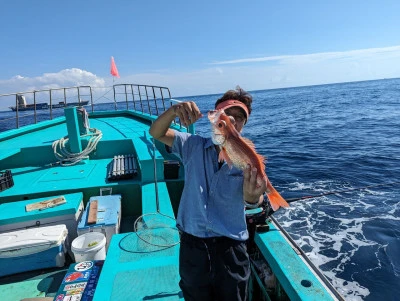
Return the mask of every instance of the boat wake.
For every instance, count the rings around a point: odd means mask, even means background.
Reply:
[[[291,207],[286,210],[280,210],[276,215],[277,219],[309,257],[347,300],[362,300],[369,295],[371,282],[386,278],[390,273],[392,277],[399,277],[400,263],[391,261],[387,253],[388,249],[396,247],[392,234],[388,235],[384,233],[390,229],[397,229],[400,225],[399,211],[400,205],[394,201],[395,195],[393,189],[365,190],[354,190],[349,193],[334,194],[291,203]],[[352,189],[349,184],[330,181],[319,181],[314,183],[301,183],[297,182],[290,184],[285,188],[288,193],[301,195],[305,192],[315,195],[340,190]]]

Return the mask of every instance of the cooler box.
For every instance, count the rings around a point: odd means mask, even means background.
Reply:
[[[58,291],[53,300],[56,301],[65,300],[69,300],[92,301],[98,281],[104,262],[104,260],[96,260],[94,261],[85,261],[77,263],[71,264],[62,282]],[[126,297],[129,299],[129,296]]]
[[[67,237],[68,231],[65,225],[50,226],[14,231],[0,234],[0,277],[3,276],[28,271],[53,267],[62,267],[65,263],[65,254],[67,250],[65,244]]]
[[[121,216],[121,195],[106,195],[104,196],[97,196],[91,197],[88,203],[80,221],[78,225],[77,233],[80,235],[90,232],[100,232],[104,234],[106,238],[106,250],[108,250],[109,243],[113,234],[119,233]],[[90,208],[97,200],[97,218],[94,224],[88,222]]]
[[[83,193],[78,193],[66,194],[40,198],[36,199],[32,199],[15,202],[0,204],[0,233],[35,227],[62,224],[66,225],[68,232],[68,241],[71,242],[77,237],[77,228],[78,222],[82,215],[84,209],[83,200]],[[65,203],[61,203],[52,204],[47,201],[62,198]],[[48,207],[33,210],[39,203],[48,204]],[[32,210],[30,211],[26,211],[30,206]]]

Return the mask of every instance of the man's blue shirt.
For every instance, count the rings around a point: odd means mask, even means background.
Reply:
[[[178,229],[195,236],[205,238],[223,236],[242,241],[248,239],[248,233],[245,218],[245,208],[243,202],[243,172],[235,167],[230,168],[226,163],[219,170],[218,161],[218,153],[211,139],[176,131],[172,148],[172,152],[179,156],[185,168],[185,183],[178,212],[177,223]]]

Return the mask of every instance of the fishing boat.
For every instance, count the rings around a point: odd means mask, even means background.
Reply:
[[[104,111],[98,111],[93,104],[87,111],[81,107],[64,108],[64,115],[40,122],[33,118],[35,123],[21,127],[16,119],[16,128],[0,133],[0,300],[161,300],[184,300],[179,285],[179,233],[174,224],[183,187],[185,170],[179,159],[169,152],[163,144],[153,140],[149,134],[149,126],[159,115],[175,102],[167,87],[130,84],[113,85],[115,104],[124,104],[124,110]],[[249,287],[249,300],[344,300],[332,285],[283,229],[266,206],[247,211],[251,239],[248,245],[252,271]],[[195,126],[184,127],[177,118],[170,128],[195,134]],[[82,242],[80,249],[75,244],[95,233],[105,236],[93,243]],[[113,199],[113,206],[103,206],[102,201]],[[104,221],[111,215],[116,219],[108,224]],[[93,257],[86,257],[86,250],[92,250]],[[152,224],[156,219],[165,221]],[[67,88],[79,91],[80,87]]]

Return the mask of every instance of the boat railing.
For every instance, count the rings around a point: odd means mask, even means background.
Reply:
[[[57,108],[64,107],[72,104],[77,105],[86,104],[90,102],[93,110],[93,95],[91,86],[75,86],[71,87],[55,88],[5,94],[0,94],[0,103],[2,104],[13,99],[15,100],[15,106],[7,107],[16,113],[14,117],[10,115],[0,120],[0,122],[12,122],[11,120],[15,119],[15,128],[19,128],[21,124],[21,118],[27,119],[29,120],[21,125],[25,125],[39,122],[45,119],[47,119],[47,115],[51,121],[54,117],[53,110]],[[84,100],[88,98],[90,100]]]
[[[161,111],[162,112],[166,110],[166,105],[165,103],[167,99],[171,100],[171,94],[169,88],[165,87],[136,84],[117,84],[113,86],[115,109],[117,109],[117,102],[125,101],[126,105],[126,109],[129,109],[129,103],[132,102],[134,111],[140,111],[147,114],[159,116]]]
[[[125,107],[127,110],[131,109],[152,116],[158,116],[175,103],[181,102],[172,98],[169,88],[160,86],[137,84],[117,84],[113,85],[114,105],[114,109],[117,110],[119,103],[125,103]],[[178,117],[173,122],[182,128],[182,125]],[[194,127],[192,124],[188,129],[189,132],[194,132]]]
[[[123,109],[132,110],[152,116],[158,116],[172,105],[180,101],[171,98],[171,94],[169,88],[160,86],[137,84],[116,84],[111,87],[102,87],[80,86],[29,91],[5,94],[0,94],[0,104],[15,102],[15,106],[11,106],[7,108],[15,111],[0,115],[0,132],[6,130],[30,124],[35,124],[41,121],[52,119],[63,115],[63,112],[55,109],[70,105],[79,105],[90,106],[91,112],[102,110],[108,110],[113,107],[114,110]],[[180,121],[177,117],[173,122],[182,128]],[[188,128],[188,132],[194,132],[194,126]]]

